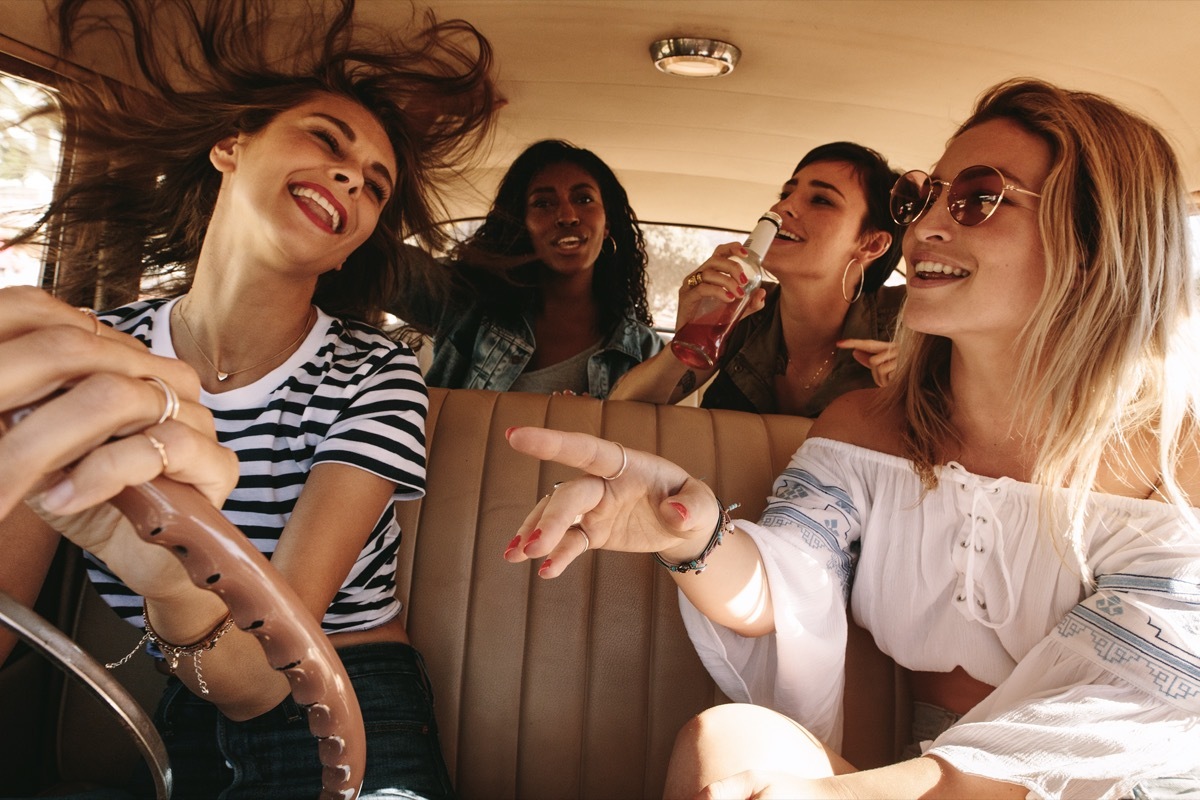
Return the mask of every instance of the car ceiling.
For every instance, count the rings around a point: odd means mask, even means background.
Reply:
[[[500,90],[505,99],[492,144],[451,193],[451,216],[475,216],[485,211],[497,178],[522,147],[540,138],[564,138],[595,151],[618,172],[641,219],[743,229],[771,202],[799,158],[814,145],[845,138],[876,148],[898,167],[928,169],[975,99],[988,86],[1013,76],[1031,76],[1106,95],[1153,119],[1170,136],[1184,162],[1189,188],[1200,191],[1200,0],[515,0],[428,0],[438,17],[470,20],[493,44]],[[682,78],[657,72],[647,52],[651,41],[679,36],[704,36],[735,43],[743,53],[735,72],[722,78]],[[0,0],[0,33],[49,50],[45,23],[9,11],[36,6],[34,0]],[[385,26],[409,25],[413,10],[404,0],[359,0],[359,18]],[[107,72],[114,66],[93,53],[90,66]]]
[[[508,101],[489,163],[501,170],[525,144],[543,137],[563,137],[596,151],[618,171],[641,219],[744,228],[769,204],[803,153],[821,143],[846,138],[881,150],[897,167],[929,169],[981,90],[1008,77],[1028,75],[1106,94],[1152,118],[1169,133],[1187,164],[1189,187],[1200,188],[1200,1],[1137,2],[1058,0],[987,2],[939,0],[576,0],[440,0],[431,4],[438,14],[471,20],[494,44],[502,90]],[[733,42],[743,53],[732,75],[698,80],[662,74],[653,67],[647,48],[654,40],[680,36],[705,36]],[[366,0],[362,9],[374,15],[392,4],[386,0]]]

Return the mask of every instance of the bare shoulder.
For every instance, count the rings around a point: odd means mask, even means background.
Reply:
[[[1180,456],[1176,466],[1176,478],[1181,489],[1189,504],[1194,507],[1200,507],[1200,440],[1193,439],[1185,443],[1180,449]]]
[[[1125,446],[1128,450],[1114,454],[1106,453],[1097,476],[1097,489],[1101,492],[1131,497],[1155,499],[1164,502],[1172,502],[1167,493],[1160,463],[1160,440],[1153,431],[1145,430],[1127,436]],[[1194,507],[1200,507],[1200,440],[1185,437],[1180,442],[1172,468],[1174,481],[1181,491],[1185,502]]]
[[[884,405],[882,401],[882,392],[878,389],[864,389],[846,393],[832,402],[818,418],[808,434],[810,438],[825,438],[895,455],[902,454],[902,435],[904,428],[902,415]]]

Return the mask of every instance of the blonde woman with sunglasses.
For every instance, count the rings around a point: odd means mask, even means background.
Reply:
[[[581,435],[525,428],[509,432],[517,450],[582,468],[589,475],[560,487],[535,509],[504,556],[513,562],[549,557],[543,577],[555,577],[579,555],[578,536],[562,537],[578,515],[593,548],[651,552],[673,572],[688,630],[711,673],[736,704],[712,708],[684,727],[672,756],[668,797],[1104,798],[1194,796],[1200,785],[1200,559],[1197,343],[1198,280],[1188,264],[1186,191],[1176,158],[1159,130],[1104,98],[1023,79],[987,91],[929,175],[909,173],[898,181],[891,200],[910,270],[896,378],[889,388],[848,393],[829,407],[781,477],[760,523],[732,522],[709,488],[666,461]],[[910,750],[892,765],[858,772],[838,755],[847,607],[883,650],[912,673],[914,724]]]

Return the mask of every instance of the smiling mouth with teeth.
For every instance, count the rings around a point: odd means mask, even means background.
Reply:
[[[340,232],[342,220],[338,211],[329,200],[316,191],[307,187],[299,186],[292,186],[289,192],[294,196],[309,201],[308,206],[310,210],[323,212],[327,223],[334,232]]]
[[[778,238],[796,242],[803,241],[798,236],[780,227],[775,237]]]
[[[948,265],[936,262],[928,261],[921,261],[914,265],[914,272],[918,277],[933,278],[941,278],[945,277],[962,278],[968,277],[970,273],[964,270]]]
[[[577,236],[566,236],[553,241],[552,244],[556,247],[570,249],[574,249],[583,245],[586,240]]]

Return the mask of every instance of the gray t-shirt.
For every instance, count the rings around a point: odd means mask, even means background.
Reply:
[[[516,379],[509,390],[514,391],[547,394],[558,392],[569,391],[579,394],[586,394],[589,386],[587,369],[589,358],[601,348],[603,342],[599,341],[595,345],[559,363],[537,370],[523,372]]]

